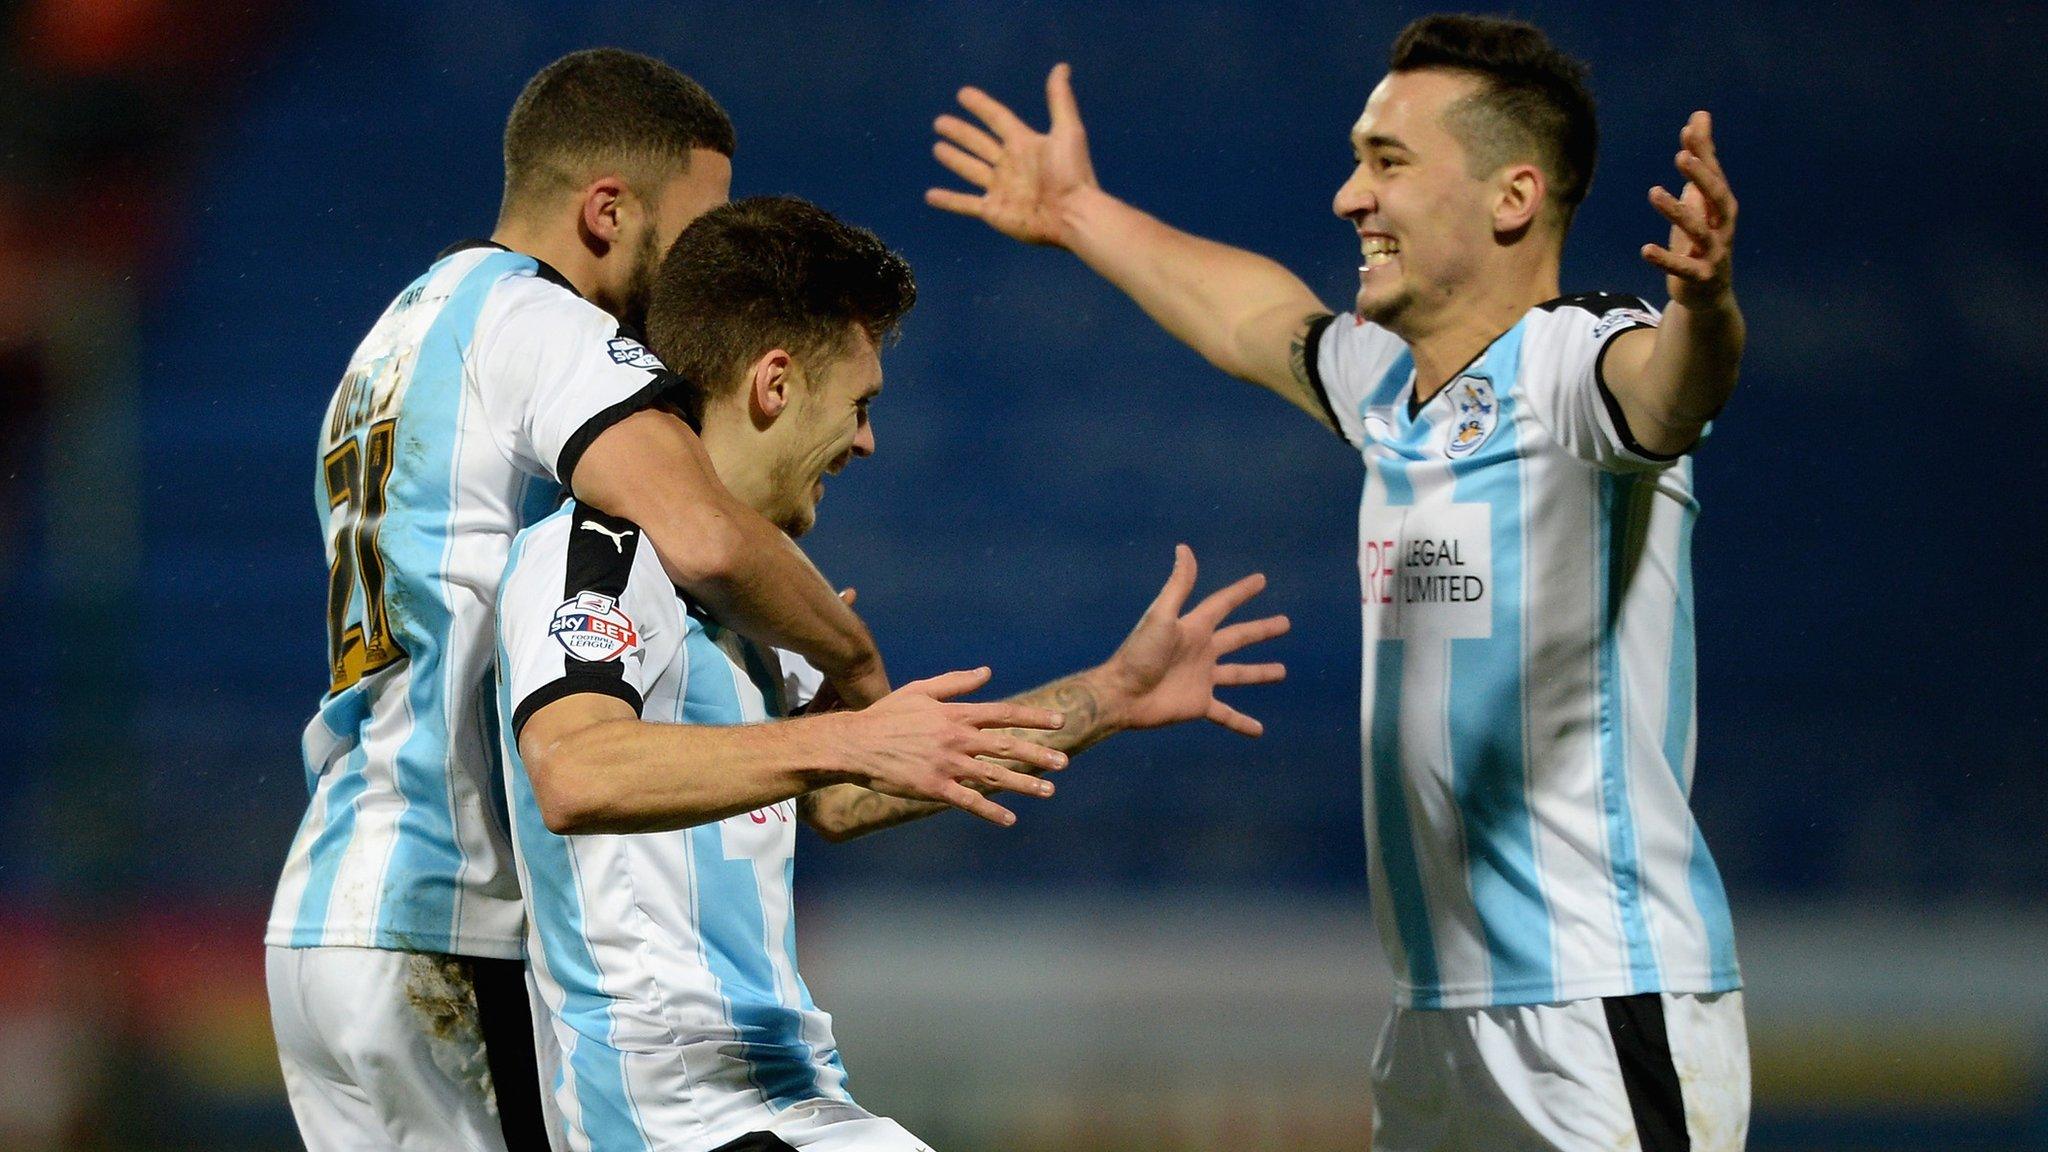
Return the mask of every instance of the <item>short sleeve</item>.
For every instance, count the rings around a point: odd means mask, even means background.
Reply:
[[[514,739],[533,714],[550,703],[582,692],[608,695],[624,701],[638,713],[654,680],[676,657],[682,634],[682,608],[651,547],[640,547],[642,535],[633,522],[606,515],[572,502],[563,513],[543,521],[519,537],[501,587],[498,615],[502,647],[500,675],[507,679]]]
[[[1552,437],[1576,457],[1611,471],[1652,471],[1666,467],[1685,454],[1664,455],[1646,450],[1631,434],[1619,404],[1605,382],[1602,365],[1614,339],[1627,332],[1656,326],[1661,319],[1657,311],[1638,297],[1606,294],[1589,294],[1552,301],[1529,314],[1523,340],[1519,383],[1522,393]]]
[[[584,450],[606,429],[654,403],[667,375],[658,359],[635,338],[622,333],[616,319],[566,288],[539,276],[512,276],[498,284],[480,317],[471,357],[472,377],[502,450],[523,470],[553,478],[570,489],[574,469]]]
[[[1365,447],[1363,409],[1370,403],[1390,402],[1391,397],[1376,399],[1378,393],[1390,391],[1388,375],[1403,358],[1407,347],[1388,330],[1353,316],[1325,317],[1312,323],[1305,339],[1304,358],[1310,381],[1342,436],[1355,447]],[[1391,381],[1391,391],[1397,391],[1404,381]]]

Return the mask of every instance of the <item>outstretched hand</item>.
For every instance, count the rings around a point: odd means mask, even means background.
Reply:
[[[991,674],[986,666],[907,683],[877,703],[857,712],[834,713],[818,721],[836,723],[841,731],[840,746],[850,769],[850,781],[887,795],[904,799],[947,803],[1003,826],[1015,823],[1014,813],[988,799],[983,791],[1007,791],[1040,798],[1053,794],[1051,783],[1005,766],[1005,761],[1041,771],[1059,770],[1068,763],[1064,753],[1026,741],[1009,729],[1052,730],[1063,725],[1061,713],[1014,703],[971,703],[954,700],[987,685]]]
[[[1678,197],[1659,186],[1649,191],[1650,204],[1673,225],[1668,246],[1645,244],[1640,252],[1645,260],[1665,272],[1671,300],[1692,309],[1720,304],[1732,288],[1732,244],[1738,205],[1716,154],[1709,112],[1695,111],[1681,132],[1681,148],[1675,164],[1688,181]]]
[[[1216,687],[1279,682],[1286,675],[1283,663],[1224,663],[1221,659],[1256,643],[1286,634],[1291,624],[1282,614],[1224,626],[1222,621],[1265,588],[1265,577],[1255,572],[1212,594],[1183,616],[1182,609],[1196,584],[1197,564],[1190,547],[1178,544],[1173,573],[1130,635],[1102,668],[1108,681],[1122,696],[1121,718],[1125,727],[1146,729],[1203,717],[1242,735],[1257,737],[1264,730],[1261,723],[1215,697]]]
[[[1045,86],[1051,121],[1048,132],[1037,132],[1006,106],[976,87],[963,87],[957,95],[962,106],[982,122],[978,125],[948,113],[935,118],[934,127],[941,139],[933,145],[935,158],[954,174],[981,191],[977,194],[933,187],[924,196],[932,207],[980,219],[1011,238],[1034,244],[1068,246],[1061,210],[1068,197],[1097,186],[1067,64],[1053,67]]]

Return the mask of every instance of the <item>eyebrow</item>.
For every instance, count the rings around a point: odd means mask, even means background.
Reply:
[[[1374,134],[1365,137],[1361,140],[1354,137],[1354,147],[1361,143],[1367,147],[1377,149],[1395,148],[1405,151],[1412,150],[1398,138],[1382,134]]]

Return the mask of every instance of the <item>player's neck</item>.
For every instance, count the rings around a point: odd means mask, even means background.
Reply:
[[[1512,264],[1477,277],[1414,333],[1399,333],[1409,345],[1415,365],[1415,402],[1424,403],[1476,360],[1496,340],[1514,326],[1529,310],[1559,295],[1559,269],[1555,254],[1516,267]]]
[[[601,301],[603,285],[598,257],[592,253],[577,234],[534,224],[522,219],[501,220],[489,240],[511,250],[539,259],[559,272],[586,300]]]

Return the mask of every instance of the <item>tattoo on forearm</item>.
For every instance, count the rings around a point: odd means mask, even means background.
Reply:
[[[1101,703],[1094,687],[1078,675],[1053,682],[1017,697],[1015,703],[1061,712],[1064,717],[1063,727],[1051,731],[1011,729],[1010,734],[1024,740],[1071,754],[1077,754],[1113,733],[1102,722]],[[1012,762],[1011,767],[1027,770]]]
[[[1062,712],[1065,721],[1062,728],[1051,731],[1012,729],[1007,731],[1018,738],[1074,755],[1112,734],[1113,728],[1103,723],[1101,702],[1094,687],[1078,675],[1050,683],[1015,698],[1015,703]],[[845,836],[856,836],[894,826],[948,809],[950,804],[897,798],[856,785],[844,785],[806,795],[817,822]],[[1014,761],[997,761],[1012,769],[1038,775],[1039,770]]]

